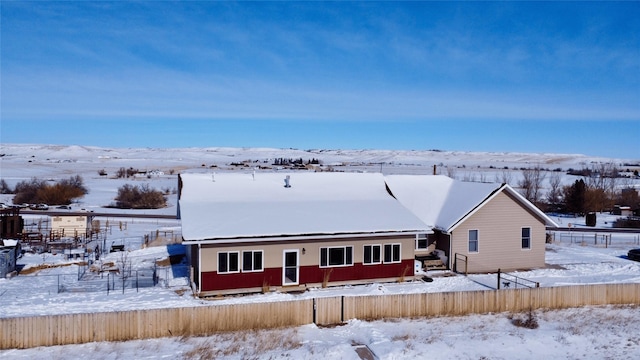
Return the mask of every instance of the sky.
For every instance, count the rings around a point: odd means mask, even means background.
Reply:
[[[311,149],[381,149],[483,151],[581,154],[629,159],[640,159],[640,21],[640,2],[267,2],[159,1],[137,2],[49,1],[27,2],[0,1],[0,142],[131,147],[265,147]]]

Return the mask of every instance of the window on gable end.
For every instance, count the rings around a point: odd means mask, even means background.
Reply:
[[[469,230],[468,241],[468,251],[471,252],[478,252],[479,250],[479,237],[478,230]]]
[[[521,233],[521,243],[522,249],[530,249],[531,247],[531,228],[527,227],[523,227]]]

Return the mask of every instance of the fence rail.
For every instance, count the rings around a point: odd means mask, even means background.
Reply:
[[[558,230],[549,232],[552,241],[588,244],[592,244],[598,246],[624,245],[629,244],[640,245],[640,230],[636,229],[587,229],[579,228],[575,229],[567,228],[562,231]]]
[[[132,311],[5,318],[0,318],[0,348],[4,349],[84,343],[98,341],[117,341],[174,336],[206,335],[217,332],[295,326],[313,323],[320,325],[330,325],[354,318],[370,320],[388,318],[443,316],[524,311],[531,309],[556,309],[594,305],[619,304],[640,304],[640,284],[597,284],[542,288],[532,288],[455,292],[333,297],[278,302],[203,306],[195,307],[137,310]]]

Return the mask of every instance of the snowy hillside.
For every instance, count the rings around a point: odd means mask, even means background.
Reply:
[[[527,153],[500,153],[433,150],[350,150],[247,148],[106,148],[72,145],[68,146],[52,145],[1,144],[0,153],[3,165],[8,164],[28,164],[38,167],[54,164],[63,165],[59,168],[69,169],[81,164],[86,167],[98,169],[103,167],[126,166],[169,168],[200,168],[202,164],[220,166],[234,162],[249,160],[263,161],[278,158],[308,159],[316,158],[327,164],[361,165],[366,164],[391,164],[398,166],[424,166],[428,172],[432,165],[441,163],[446,166],[479,165],[487,167],[520,166],[539,164],[544,167],[572,167],[577,168],[598,162],[631,163],[640,163],[640,157],[627,159],[614,159],[602,157],[593,157],[577,154]]]
[[[157,175],[135,178],[139,183],[148,182],[153,188],[177,190],[177,174],[181,172],[224,172],[280,171],[282,167],[273,165],[275,159],[301,159],[305,162],[314,159],[319,160],[324,170],[380,172],[387,174],[432,174],[435,166],[438,173],[462,180],[490,182],[504,182],[506,176],[514,186],[517,182],[522,168],[539,166],[551,170],[581,169],[599,163],[613,163],[624,169],[640,169],[640,153],[637,159],[614,159],[571,154],[493,153],[433,150],[419,151],[385,150],[349,150],[245,148],[106,148],[72,145],[68,146],[20,144],[1,144],[0,149],[0,177],[10,186],[33,177],[56,180],[78,174],[82,176],[90,191],[76,206],[81,208],[106,206],[112,202],[118,188],[131,180],[113,178],[119,168],[132,168],[148,173],[157,169],[163,175]],[[169,207],[150,213],[175,214],[176,198],[169,199]],[[0,202],[10,202],[10,197],[0,194]],[[97,175],[104,170],[105,176]],[[565,182],[574,181],[568,178]]]

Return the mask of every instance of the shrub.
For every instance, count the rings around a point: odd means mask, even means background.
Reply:
[[[139,172],[138,169],[135,169],[131,167],[128,169],[124,169],[126,168],[122,167],[116,171],[116,178],[128,178],[133,176]]]
[[[73,199],[80,198],[89,192],[83,184],[83,180],[81,176],[77,175],[69,178],[61,180],[54,184],[50,184],[43,180],[39,180],[33,177],[30,181],[23,181],[16,184],[15,191],[15,196],[13,200],[14,204],[27,203],[65,204],[70,204]]]
[[[519,327],[521,327],[529,329],[537,329],[539,326],[538,321],[532,309],[530,308],[528,312],[524,317],[525,318],[511,316],[510,319],[513,325]]]
[[[126,177],[126,170],[123,166],[116,171],[116,178],[122,178]]]
[[[118,194],[115,199],[116,201],[115,207],[119,208],[134,209],[158,209],[166,206],[166,200],[162,192],[154,189],[150,188],[148,184],[144,184],[139,186],[134,186],[126,184],[118,189]]]

